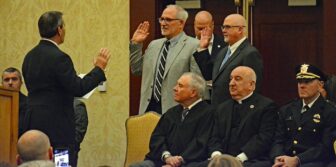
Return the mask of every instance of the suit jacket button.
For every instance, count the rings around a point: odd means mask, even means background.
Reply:
[[[296,155],[296,151],[294,149],[292,153],[294,154],[292,155]]]
[[[303,129],[300,127],[298,127],[298,131],[301,131]]]

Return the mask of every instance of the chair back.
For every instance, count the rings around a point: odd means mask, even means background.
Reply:
[[[155,112],[146,112],[145,114],[134,116],[129,117],[126,121],[125,127],[126,126],[127,143],[126,156],[124,166],[127,167],[131,164],[137,162],[144,160],[145,156],[149,151],[149,143],[151,135],[158,122],[160,118],[159,114]]]

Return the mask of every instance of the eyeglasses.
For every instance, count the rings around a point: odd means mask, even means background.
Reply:
[[[179,19],[165,18],[159,17],[161,18],[158,18],[159,23],[166,22],[164,23],[169,23],[176,20],[181,20]]]
[[[246,27],[244,26],[236,26],[226,25],[222,25],[221,28],[221,30],[228,29],[226,30],[236,27]]]

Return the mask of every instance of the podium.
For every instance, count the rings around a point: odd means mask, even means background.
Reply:
[[[18,91],[10,90],[4,88],[0,86],[0,162],[5,161],[3,162],[8,162],[13,165],[17,164],[16,163],[16,157],[17,151],[16,147],[18,139],[18,119],[19,97],[19,93]]]

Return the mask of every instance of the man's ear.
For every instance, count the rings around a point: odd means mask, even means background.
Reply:
[[[61,26],[57,27],[57,33],[60,37],[61,35],[62,30],[63,31]]]
[[[49,161],[50,159],[52,162],[53,158],[53,148],[50,146],[48,150]]]
[[[17,165],[19,165],[23,162],[22,161],[19,154],[17,154],[16,157],[16,161]]]

